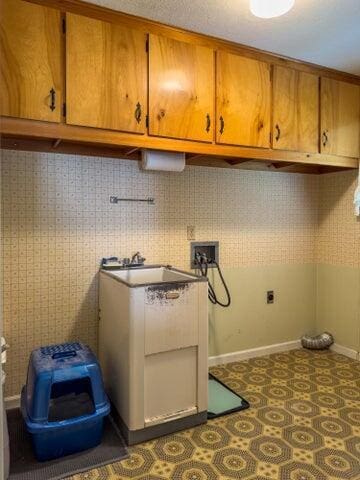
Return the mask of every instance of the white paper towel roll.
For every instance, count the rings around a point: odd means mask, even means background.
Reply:
[[[163,151],[143,149],[142,152],[142,169],[147,170],[164,171],[179,172],[183,171],[185,167],[185,153],[178,153]]]

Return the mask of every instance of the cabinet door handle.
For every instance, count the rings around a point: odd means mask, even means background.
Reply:
[[[50,92],[50,96],[51,100],[50,107],[49,107],[51,111],[54,111],[56,107],[56,92],[54,88],[51,88]]]
[[[206,117],[206,132],[209,132],[210,131],[211,123],[211,119],[209,114],[207,114]]]
[[[136,105],[135,114],[135,118],[137,123],[140,123],[141,121],[141,117],[142,113],[141,108],[141,104],[138,102]]]
[[[322,135],[323,139],[323,143],[322,141],[324,147],[325,147],[328,141],[328,137],[326,131],[324,130]]]
[[[281,135],[281,131],[279,126],[280,125],[276,124],[275,128],[277,132],[275,139],[277,141],[279,141]]]
[[[220,134],[223,134],[224,130],[225,123],[223,118],[221,115],[219,119],[220,121],[220,131],[219,129]]]

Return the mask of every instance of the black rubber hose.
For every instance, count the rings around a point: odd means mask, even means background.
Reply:
[[[218,263],[214,260],[213,262],[218,270],[220,278],[224,287],[226,293],[227,299],[226,303],[221,302],[217,297],[214,289],[207,275],[208,271],[208,262],[205,262],[205,271],[203,268],[203,263],[199,259],[195,259],[195,260],[199,267],[202,276],[206,277],[208,280],[208,297],[211,303],[215,305],[216,304],[225,308],[229,307],[231,303],[231,297],[230,293],[223,276],[222,272]]]
[[[231,303],[231,296],[228,288],[225,281],[220,267],[216,261],[214,260],[213,262],[216,266],[218,270],[220,278],[224,287],[226,293],[227,299],[228,300],[224,303],[220,302],[216,297],[216,303],[221,306],[227,308],[225,307],[229,307]]]
[[[208,297],[211,302],[211,303],[216,304],[218,303],[214,288],[212,286],[209,279],[208,280]],[[205,263],[205,277],[208,278],[208,265],[209,261],[206,260]]]

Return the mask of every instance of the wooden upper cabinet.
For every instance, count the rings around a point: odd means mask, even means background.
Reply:
[[[67,25],[66,32],[66,78],[67,84],[66,93],[67,115],[66,122],[70,124],[137,133],[145,133],[147,108],[147,69],[146,34],[123,26],[73,14],[66,14]]]
[[[200,141],[211,142],[213,137],[214,72],[214,53],[212,49],[194,44],[177,41],[172,39],[151,34],[149,46],[149,134],[167,137]]]
[[[307,73],[284,67],[274,66],[273,85],[273,110],[272,143],[274,149],[279,149],[313,153],[319,152],[319,77],[313,74]]]
[[[216,122],[216,139],[217,143],[262,147],[270,147],[270,106],[271,102],[270,73],[270,64],[232,54],[222,51],[218,51],[216,69],[217,73],[216,84]]]
[[[0,60],[1,64],[0,83],[0,107],[2,115],[21,118],[57,122],[61,120],[62,95],[61,46],[61,20],[59,11],[49,8],[19,0],[2,0],[0,8]]]
[[[359,148],[360,116],[360,86],[327,78],[321,78],[321,153],[338,155],[358,158],[360,155]]]

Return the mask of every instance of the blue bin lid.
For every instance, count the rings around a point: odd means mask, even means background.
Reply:
[[[79,342],[74,342],[72,343],[66,343],[53,345],[42,347],[40,347],[40,350],[43,355],[48,355],[52,356],[56,355],[60,356],[65,353],[69,353],[76,352],[83,349],[83,348]]]
[[[89,347],[79,342],[68,343],[58,344],[40,347],[40,348],[33,351],[31,355],[31,362],[35,370],[39,373],[47,371],[54,371],[76,366],[96,364],[99,362]]]

